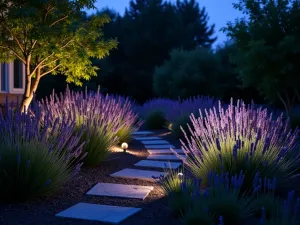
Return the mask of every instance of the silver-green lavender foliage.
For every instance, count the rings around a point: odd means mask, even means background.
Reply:
[[[46,193],[56,189],[69,180],[77,174],[82,164],[82,160],[85,156],[82,152],[84,143],[80,141],[83,130],[78,130],[78,134],[73,132],[76,125],[76,121],[66,115],[54,120],[50,119],[50,114],[46,111],[42,112],[36,105],[30,108],[29,112],[26,114],[16,110],[9,109],[7,101],[5,115],[0,114],[0,198],[10,200],[23,200]]]
[[[84,151],[89,153],[85,159],[85,164],[91,166],[95,166],[105,159],[109,153],[112,146],[117,144],[120,140],[125,141],[129,140],[132,133],[139,128],[141,121],[138,120],[138,115],[133,111],[131,103],[128,98],[117,97],[108,95],[102,95],[99,90],[95,93],[89,93],[86,88],[85,92],[77,92],[67,89],[66,92],[59,95],[52,94],[48,99],[41,101],[40,105],[44,111],[49,111],[53,120],[62,116],[65,115],[75,120],[78,128],[82,126],[85,127],[86,131],[83,136],[83,138],[86,142]]]
[[[190,117],[192,126],[189,126],[190,136],[187,136],[185,130],[185,139],[181,141],[182,147],[187,156],[186,160],[175,152],[176,155],[183,160],[187,168],[197,177],[202,178],[207,185],[207,176],[210,171],[218,172],[227,171],[231,175],[243,170],[245,174],[245,184],[251,187],[256,172],[260,172],[263,177],[276,177],[278,186],[288,184],[288,180],[296,176],[300,163],[300,154],[298,137],[299,133],[299,129],[291,130],[289,127],[288,121],[283,119],[282,115],[274,119],[272,113],[268,113],[266,109],[259,108],[255,109],[254,104],[248,105],[238,100],[235,106],[232,101],[231,104],[225,108],[219,102],[219,107],[214,107],[210,109],[199,110],[200,116],[196,117],[193,113]]]

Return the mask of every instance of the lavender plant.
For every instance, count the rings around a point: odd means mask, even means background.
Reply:
[[[100,94],[100,89],[95,93],[89,93],[86,88],[85,92],[74,92],[67,89],[65,93],[58,95],[52,94],[49,99],[42,100],[40,104],[45,111],[49,111],[53,119],[59,118],[63,115],[67,114],[71,118],[75,120],[77,129],[81,129],[81,127],[85,127],[85,132],[82,137],[82,141],[85,141],[84,152],[88,153],[83,163],[87,166],[96,166],[107,157],[110,152],[111,147],[120,141],[129,140],[131,135],[140,125],[140,121],[137,121],[137,114],[130,109],[131,105],[129,100],[121,97],[117,98],[114,96]]]
[[[188,157],[186,160],[175,152],[174,153],[184,161],[186,167],[197,177],[201,178],[206,186],[208,183],[208,175],[211,170],[218,173],[226,171],[231,175],[243,170],[245,174],[244,188],[251,188],[253,179],[257,171],[261,173],[262,177],[277,177],[277,187],[282,188],[292,178],[298,174],[296,170],[299,165],[298,136],[299,132],[298,129],[292,130],[289,129],[288,121],[283,120],[283,115],[279,116],[276,120],[272,119],[272,114],[261,108],[255,109],[253,104],[246,105],[241,101],[237,101],[237,106],[233,105],[233,101],[228,107],[223,108],[220,102],[218,109],[214,107],[203,112],[199,110],[200,115],[197,119],[193,113],[190,117],[192,125],[189,129],[191,136],[187,136],[185,130],[185,140],[181,140],[182,147]]]
[[[230,177],[228,173],[217,174],[212,172],[209,173],[209,188],[205,189],[201,189],[201,180],[191,177],[186,174],[179,179],[175,173],[171,173],[171,176],[163,179],[160,179],[159,182],[169,198],[172,212],[182,217],[183,224],[190,225],[202,224],[211,225],[215,224],[219,217],[223,215],[223,219],[229,224],[239,224],[244,221],[252,215],[252,211],[250,206],[251,197],[249,197],[240,193],[240,189],[243,183],[244,175],[242,171],[237,175]]]
[[[10,201],[19,200],[23,200],[52,192],[71,179],[79,170],[82,164],[82,160],[85,155],[81,153],[84,143],[80,141],[83,130],[81,130],[75,135],[73,131],[76,124],[74,120],[66,115],[62,115],[61,119],[52,120],[50,116],[47,112],[43,113],[34,105],[27,114],[10,109],[6,103],[5,116],[0,113],[0,199]]]
[[[257,217],[262,217],[261,212],[262,214],[261,208],[263,207],[266,218],[269,218],[278,215],[280,207],[280,202],[279,198],[275,196],[276,184],[276,176],[272,179],[266,177],[262,178],[260,177],[260,173],[258,172],[254,176],[252,192],[254,195],[254,197],[252,201],[251,206],[253,209],[256,216]]]
[[[300,198],[295,198],[295,193],[294,191],[290,191],[286,200],[281,205],[279,212],[277,215],[273,215],[269,220],[266,215],[265,209],[263,206],[261,209],[261,213],[260,224],[263,225],[299,225],[300,223]]]

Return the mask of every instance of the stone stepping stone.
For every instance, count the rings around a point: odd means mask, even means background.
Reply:
[[[181,161],[181,159],[180,159],[175,155],[150,155],[145,159],[150,160],[170,160]],[[186,158],[185,154],[183,157]]]
[[[153,176],[156,177],[165,176],[169,173],[164,172],[152,171],[148,170],[144,170],[132,169],[127,168],[112,174],[109,176],[116,177],[134,179],[138,179],[152,182],[156,182],[156,181],[153,177]]]
[[[147,152],[148,150],[149,154],[175,154],[169,149],[148,149]],[[181,149],[172,149],[179,154],[184,154],[184,151]]]
[[[89,220],[109,223],[118,224],[130,216],[140,211],[141,209],[142,208],[123,207],[107,205],[94,204],[84,203],[79,203],[55,215],[58,217]]]
[[[131,134],[134,135],[146,135],[155,134],[153,132],[149,131],[137,131]]]
[[[169,169],[176,169],[182,165],[181,163],[175,162],[156,161],[150,160],[142,160],[135,164],[135,166],[148,167],[158,168]]]
[[[140,141],[145,145],[154,145],[167,144],[171,144],[167,141],[165,140],[149,140],[145,141]]]
[[[145,148],[148,149],[166,149],[175,148],[175,146],[171,145],[145,145]]]
[[[86,195],[105,196],[115,197],[132,198],[140,199],[144,200],[153,189],[153,187],[151,186],[128,185],[121,184],[107,183],[106,183],[98,183],[90,190],[86,193]]]
[[[134,139],[139,141],[152,140],[162,140],[162,138],[153,136],[149,136],[151,137],[135,137]]]

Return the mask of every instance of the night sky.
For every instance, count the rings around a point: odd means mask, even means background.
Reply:
[[[210,24],[214,23],[215,25],[215,34],[218,38],[214,46],[218,44],[223,43],[226,39],[226,35],[222,33],[224,32],[219,31],[220,29],[221,28],[225,26],[228,21],[234,21],[234,19],[242,15],[240,13],[232,7],[232,3],[237,1],[235,0],[198,0],[200,6],[204,6],[206,9],[208,13],[210,19],[209,22]],[[99,10],[100,9],[104,7],[108,7],[114,9],[120,13],[122,14],[124,12],[125,8],[129,6],[129,0],[97,0],[96,6]],[[177,0],[168,0],[170,1],[174,1],[175,2]],[[90,13],[94,11],[88,11]]]

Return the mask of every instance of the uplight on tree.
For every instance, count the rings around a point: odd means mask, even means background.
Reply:
[[[21,61],[25,66],[25,92],[23,96],[21,107],[26,110],[32,99],[38,87],[41,78],[49,74],[55,75],[61,74],[66,76],[66,81],[81,86],[83,80],[89,80],[92,76],[96,76],[96,71],[98,68],[92,65],[91,58],[96,58],[100,59],[108,55],[111,49],[116,48],[117,44],[116,40],[107,40],[103,37],[102,26],[110,21],[109,17],[104,15],[87,17],[83,10],[96,8],[94,6],[95,0],[76,0],[72,1],[66,0],[55,1],[47,0],[3,0],[0,5],[0,62],[7,62],[15,60]]]

